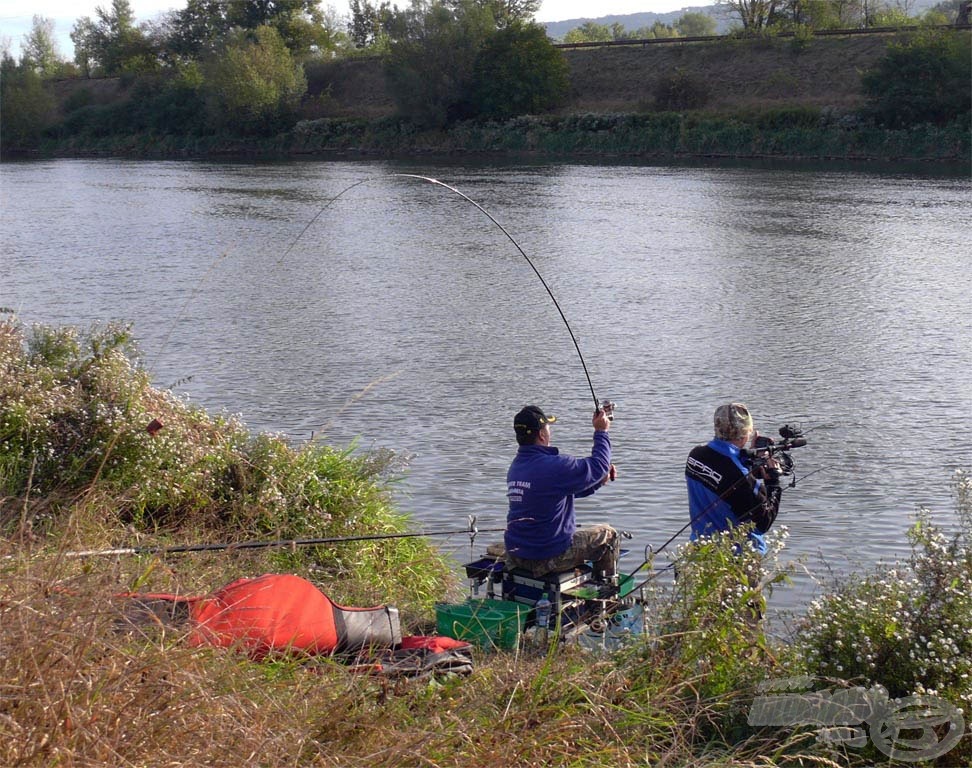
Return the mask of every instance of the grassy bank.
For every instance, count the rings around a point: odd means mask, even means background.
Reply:
[[[647,631],[610,656],[581,651],[477,653],[471,677],[408,681],[353,674],[336,660],[256,662],[222,649],[189,648],[178,631],[121,631],[110,594],[131,589],[201,594],[238,577],[272,571],[304,574],[340,603],[398,605],[408,627],[427,628],[433,603],[454,588],[450,566],[422,539],[357,542],[303,549],[116,558],[69,558],[67,551],[119,545],[362,534],[407,530],[386,496],[395,461],[383,453],[361,456],[314,444],[295,449],[272,435],[253,435],[231,418],[211,416],[150,385],[125,328],[24,328],[9,315],[0,322],[0,764],[13,766],[92,765],[326,766],[481,765],[860,766],[889,764],[875,739],[859,746],[818,740],[815,726],[759,726],[748,723],[762,683],[811,679],[818,690],[882,684],[890,697],[927,696],[950,707],[932,734],[948,748],[935,755],[926,747],[926,765],[967,766],[972,758],[972,742],[955,708],[972,709],[972,478],[955,477],[957,531],[948,535],[924,512],[910,533],[914,554],[908,561],[849,579],[816,602],[791,636],[779,641],[764,636],[753,620],[753,608],[788,575],[779,561],[784,531],[765,561],[734,555],[735,536],[680,550],[677,586],[647,590]]]
[[[591,156],[666,159],[698,157],[869,160],[891,161],[912,160],[969,165],[972,154],[969,127],[960,121],[946,126],[923,125],[894,129],[865,125],[851,116],[841,116],[815,108],[791,108],[762,112],[725,115],[690,113],[628,114],[597,114],[517,118],[503,122],[466,121],[439,131],[420,130],[408,122],[391,118],[375,119],[325,118],[299,122],[293,129],[270,137],[116,135],[100,130],[95,123],[70,138],[44,140],[35,154],[42,156],[113,155],[143,157],[211,157],[215,156],[274,157],[355,155],[472,154],[514,156],[586,157]]]

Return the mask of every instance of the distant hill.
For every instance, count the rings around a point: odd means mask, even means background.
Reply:
[[[632,14],[604,16],[596,18],[585,17],[553,22],[540,22],[545,26],[548,36],[555,40],[561,40],[567,32],[581,26],[588,21],[607,26],[619,22],[627,31],[652,26],[657,20],[667,25],[673,25],[684,14],[690,12],[699,13],[712,17],[716,24],[716,34],[724,34],[735,21],[734,15],[725,6],[719,5],[686,7],[672,12],[662,13],[645,12]]]
[[[716,34],[725,34],[732,26],[740,26],[738,16],[723,4],[714,4],[705,6],[692,6],[665,13],[646,12],[622,15],[611,15],[594,18],[590,17],[577,18],[560,21],[540,22],[546,29],[548,36],[554,40],[561,41],[566,33],[588,22],[609,26],[618,22],[628,31],[651,26],[658,20],[667,25],[673,25],[685,13],[693,12],[709,16],[716,22]],[[916,0],[909,4],[909,13],[913,15],[921,13],[937,5],[941,0]]]

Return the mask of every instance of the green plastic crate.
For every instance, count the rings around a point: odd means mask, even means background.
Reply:
[[[512,649],[516,647],[530,608],[520,603],[504,600],[487,599],[483,600],[469,600],[460,604],[436,604],[436,620],[437,632],[442,635],[469,642],[484,648]]]

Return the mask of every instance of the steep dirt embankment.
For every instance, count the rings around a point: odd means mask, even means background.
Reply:
[[[861,73],[874,65],[883,55],[891,38],[887,36],[861,36],[846,38],[824,37],[800,43],[791,38],[774,38],[744,41],[728,39],[710,43],[672,43],[648,45],[643,47],[609,47],[566,50],[571,75],[571,111],[592,112],[620,112],[645,110],[653,107],[659,85],[676,73],[705,86],[708,96],[705,107],[718,110],[765,106],[793,105],[855,107],[862,103],[860,88]]]
[[[847,37],[822,37],[800,42],[788,37],[756,40],[727,40],[699,43],[675,43],[572,49],[564,49],[570,70],[571,90],[569,102],[562,111],[567,113],[644,111],[653,109],[659,84],[677,72],[691,82],[704,84],[709,95],[704,108],[720,110],[763,106],[806,105],[851,108],[861,105],[860,80],[862,71],[874,65],[894,37],[889,35],[864,35]],[[322,67],[310,80],[312,94],[329,94],[311,108],[313,115],[376,117],[394,113],[394,105],[385,85],[382,63],[376,59],[356,59]]]

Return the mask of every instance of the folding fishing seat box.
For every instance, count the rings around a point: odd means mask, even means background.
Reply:
[[[507,568],[502,545],[493,545],[487,548],[487,555],[464,566],[467,577],[470,581],[473,599],[477,599],[485,593],[485,599],[498,599],[525,604],[532,608],[545,592],[551,604],[554,615],[559,616],[563,627],[578,626],[589,621],[592,617],[603,612],[608,601],[616,605],[631,593],[635,580],[629,575],[620,575],[618,587],[594,580],[592,565],[588,564],[562,571],[535,576],[528,570],[517,568]]]
[[[465,565],[465,572],[472,585],[473,596],[478,597],[483,590],[487,599],[498,598],[518,602],[533,606],[545,592],[556,613],[560,613],[580,599],[597,598],[602,590],[596,589],[593,583],[592,569],[590,565],[584,565],[566,570],[535,576],[528,570],[518,568],[508,569],[502,557],[487,556]],[[590,586],[579,593],[571,593],[584,585]]]

